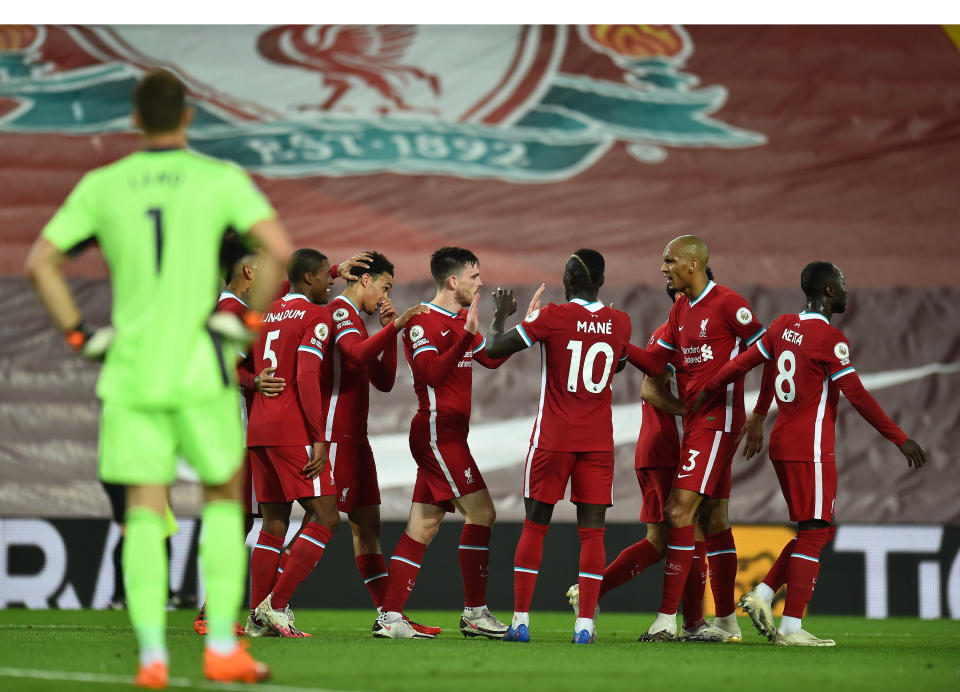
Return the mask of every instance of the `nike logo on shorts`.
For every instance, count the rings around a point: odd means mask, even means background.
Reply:
[[[677,478],[681,478],[688,477],[694,475],[691,473],[687,473],[689,474],[678,474]]]
[[[447,331],[441,331],[441,336],[444,336],[449,333],[450,330],[445,330]]]

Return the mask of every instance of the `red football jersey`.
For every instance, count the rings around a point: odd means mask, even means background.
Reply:
[[[304,295],[291,293],[272,303],[264,315],[260,334],[251,349],[255,372],[261,372],[264,367],[277,367],[274,376],[284,378],[287,384],[278,397],[268,398],[259,393],[255,395],[247,432],[247,446],[301,446],[324,440],[320,372],[325,353],[329,348],[331,325],[329,311],[324,307],[310,302]]]
[[[506,360],[488,358],[484,351],[486,340],[480,333],[471,334],[465,330],[466,309],[453,313],[430,303],[422,303],[430,308],[429,312],[413,316],[405,326],[403,341],[405,355],[413,374],[413,382],[418,401],[418,409],[411,422],[410,438],[419,441],[437,441],[441,442],[465,440],[469,431],[472,390],[472,365],[475,360],[487,368],[496,368]]]
[[[671,310],[666,333],[653,349],[664,348],[681,354],[681,369],[686,375],[687,379],[681,391],[681,400],[690,401],[703,389],[706,382],[727,362],[761,338],[766,329],[755,318],[746,300],[733,290],[710,281],[698,297],[691,302],[685,295],[678,299]],[[683,422],[685,430],[707,429],[738,433],[745,420],[743,397],[743,378],[741,377],[713,396],[697,412],[687,412]]]
[[[847,376],[857,381],[847,340],[842,331],[831,325],[825,316],[815,312],[782,315],[773,322],[769,331],[757,344],[758,349],[774,369],[773,392],[780,412],[770,436],[770,458],[781,461],[805,461],[835,463],[835,424],[840,390],[845,384],[839,380]],[[881,412],[876,420],[867,419],[896,444],[902,444],[907,436]]]
[[[327,306],[332,322],[331,343],[333,347],[325,360],[322,390],[324,403],[325,439],[332,442],[357,442],[367,439],[367,423],[369,407],[369,386],[372,380],[383,392],[392,389],[395,377],[397,360],[396,331],[392,324],[382,329],[374,338],[381,348],[363,348],[368,340],[368,333],[358,309],[349,298],[341,295],[333,299]],[[382,353],[382,358],[375,357]]]
[[[635,468],[676,467],[680,453],[680,441],[682,434],[682,422],[680,418],[660,410],[641,399],[641,425],[635,455]],[[680,360],[679,354],[674,354],[673,359],[665,366],[673,373],[673,377],[666,384],[668,391],[679,398],[679,394],[687,378],[685,374],[678,373],[677,366]],[[647,348],[651,348],[657,339],[663,338],[669,327],[665,322],[650,336]]]
[[[539,341],[541,345],[541,392],[539,408],[531,439],[532,447],[553,451],[584,452],[613,450],[611,381],[620,361],[626,359],[631,332],[630,320],[628,314],[607,307],[600,301],[589,303],[578,298],[563,304],[550,304],[528,316],[515,328],[528,346]]]

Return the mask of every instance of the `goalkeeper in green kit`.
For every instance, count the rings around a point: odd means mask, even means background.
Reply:
[[[72,347],[86,357],[105,361],[96,392],[102,401],[99,477],[107,482],[128,486],[123,563],[129,613],[139,646],[138,687],[164,688],[169,680],[165,635],[168,568],[164,542],[164,512],[168,486],[175,480],[176,456],[183,455],[204,483],[203,540],[200,549],[209,633],[205,639],[204,673],[210,680],[256,682],[269,676],[268,666],[253,659],[234,637],[233,626],[243,596],[247,554],[244,544],[240,470],[243,450],[235,383],[236,343],[252,337],[259,324],[259,312],[277,290],[283,265],[293,248],[267,199],[239,167],[186,150],[186,129],[194,112],[186,105],[184,85],[168,71],[150,71],[134,91],[134,121],[143,134],[144,149],[85,175],[41,234],[27,258],[27,272],[49,315]],[[109,268],[113,296],[112,327],[94,330],[85,324],[59,268],[71,249],[96,240]],[[223,233],[231,227],[265,251],[248,314],[213,313],[218,295],[219,253]]]

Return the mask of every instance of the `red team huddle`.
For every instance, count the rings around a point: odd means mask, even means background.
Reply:
[[[446,512],[460,511],[465,519],[458,551],[464,587],[463,635],[530,642],[530,606],[554,505],[563,498],[568,481],[577,513],[580,554],[579,580],[566,594],[577,612],[573,642],[595,643],[595,615],[600,597],[664,558],[663,596],[657,617],[641,641],[677,640],[676,614],[683,600],[683,640],[725,642],[742,640],[735,613],[736,550],[727,515],[733,455],[743,438],[748,457],[761,447],[764,418],[774,397],[780,412],[770,440],[770,456],[797,531],[765,579],[739,601],[759,631],[777,645],[833,646],[801,629],[801,618],[815,585],[820,553],[831,537],[837,478],[833,444],[839,390],[919,470],[927,455],[885,415],[857,378],[846,337],[829,320],[845,308],[846,292],[842,273],[830,263],[811,262],[800,277],[807,309],[775,319],[766,330],[741,295],[712,281],[705,242],[682,235],[666,246],[661,268],[675,304],[644,350],[631,344],[630,316],[600,302],[604,257],[592,250],[578,250],[566,262],[562,279],[568,303],[540,305],[541,286],[519,324],[507,331],[504,320],[517,309],[513,293],[498,289],[494,294],[494,317],[486,338],[478,331],[479,261],[468,249],[443,247],[430,258],[437,296],[398,315],[389,299],[394,267],[380,253],[363,253],[331,269],[325,256],[313,250],[297,250],[288,265],[289,291],[266,310],[259,336],[237,370],[246,395],[248,459],[263,526],[253,550],[251,608],[245,632],[251,636],[303,637],[288,605],[296,589],[322,557],[343,511],[350,521],[358,570],[379,613],[372,632],[378,638],[434,638],[441,630],[412,622],[402,613],[426,550]],[[509,626],[488,610],[485,595],[494,505],[468,444],[473,362],[497,369],[515,352],[537,344],[541,350],[541,393],[522,478],[526,517],[514,560],[515,612]],[[409,522],[387,565],[380,546],[379,485],[367,429],[370,384],[389,392],[395,382],[399,334],[419,405],[410,427],[410,453],[418,466]],[[611,382],[628,363],[644,371],[642,422],[635,460],[648,536],[605,564],[604,514],[612,502],[614,459]],[[253,281],[257,255],[242,256],[229,271],[238,282],[222,295],[219,309],[243,311],[243,291]],[[745,418],[743,374],[765,361],[763,385],[753,416]],[[285,553],[284,544],[293,500],[305,509],[304,523]],[[717,616],[710,625],[703,620],[702,601],[708,564]],[[787,601],[779,630],[773,623],[771,603],[778,588],[787,584]],[[328,303],[330,282],[338,275],[349,280],[345,291]],[[369,336],[361,314],[379,312],[381,330]]]

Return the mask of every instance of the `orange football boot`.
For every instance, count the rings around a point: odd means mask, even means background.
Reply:
[[[140,664],[134,683],[137,687],[152,689],[163,689],[167,687],[168,681],[168,665],[160,661],[155,661],[145,666]]]
[[[204,652],[204,674],[207,679],[218,682],[237,682],[254,683],[269,679],[271,672],[267,665],[252,658],[247,651],[247,641],[240,641],[230,654],[223,656],[208,648]]]

